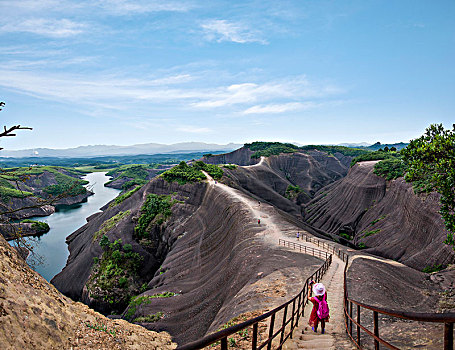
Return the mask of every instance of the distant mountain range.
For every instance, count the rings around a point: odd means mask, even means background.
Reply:
[[[230,152],[243,146],[242,144],[237,144],[231,143],[224,145],[203,143],[201,142],[186,142],[168,145],[155,143],[139,144],[128,146],[106,145],[96,145],[80,146],[75,148],[61,149],[40,148],[21,150],[0,150],[0,157],[12,157],[16,158],[29,157],[51,157],[74,158],[79,158],[105,156],[115,156],[136,155],[145,154],[143,155],[158,154],[181,153],[220,151]]]

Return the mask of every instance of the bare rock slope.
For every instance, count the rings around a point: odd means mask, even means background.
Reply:
[[[388,182],[373,173],[375,161],[357,163],[346,177],[324,188],[316,194],[315,198],[305,206],[305,220],[314,227],[329,233],[351,236],[355,245],[365,244],[368,252],[395,260],[422,271],[424,267],[440,264],[445,265],[455,262],[455,255],[453,250],[442,243],[445,239],[447,233],[439,213],[439,195],[435,193],[420,195],[415,194],[411,184],[406,183],[402,177]]]

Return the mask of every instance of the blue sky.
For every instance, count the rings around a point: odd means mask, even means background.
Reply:
[[[226,1],[66,0],[0,0],[0,99],[8,103],[0,115],[3,125],[21,124],[33,127],[33,131],[21,131],[16,138],[1,139],[1,146],[10,149],[43,147],[62,148],[93,144],[171,143],[193,141],[221,143],[266,140],[297,142],[303,144],[330,144],[346,142],[399,142],[420,136],[430,123],[443,123],[448,129],[455,121],[455,1],[392,0],[326,1],[295,0]]]

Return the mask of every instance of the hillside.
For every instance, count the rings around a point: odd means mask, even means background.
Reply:
[[[419,270],[436,265],[446,266],[455,261],[455,255],[452,249],[442,243],[445,239],[447,234],[439,213],[439,194],[433,193],[416,195],[412,188],[412,184],[408,184],[401,178],[389,181],[374,174],[373,171],[376,161],[359,162],[351,169],[346,177],[324,188],[318,192],[313,200],[305,205],[305,221],[312,226],[328,233],[339,235],[351,241],[358,246],[365,246],[368,252],[392,259],[403,263]]]
[[[32,270],[28,266],[0,235],[0,268],[1,272],[0,281],[0,348],[5,350],[22,349],[35,349],[39,350],[60,349],[136,349],[144,348],[151,349],[175,349],[176,345],[172,344],[169,334],[150,332],[141,327],[122,320],[111,320],[92,310],[83,304],[75,302],[64,296],[38,274]]]
[[[248,214],[237,200],[221,189],[221,184],[216,185],[205,182],[197,182],[180,185],[176,182],[169,183],[159,176],[116,206],[110,206],[104,212],[91,217],[86,225],[68,237],[70,256],[65,269],[51,281],[60,291],[76,300],[81,300],[104,313],[121,313],[125,319],[139,322],[149,329],[166,329],[178,343],[190,341],[218,328],[233,317],[245,312],[264,309],[281,302],[283,297],[296,291],[291,280],[304,280],[320,260],[312,257],[279,249],[274,238],[272,246],[266,239],[265,231],[268,227],[256,223],[257,218]],[[116,276],[110,274],[106,267],[113,258],[114,254],[120,256],[127,254],[139,262],[136,266],[123,265],[122,259],[116,263],[123,272]],[[160,211],[162,216],[151,216],[144,233],[137,228],[148,208],[166,207],[165,201],[170,204],[170,212]],[[266,222],[268,217],[277,215],[272,208],[263,204],[262,209],[268,211],[262,220]],[[287,228],[292,238],[299,227]],[[104,232],[110,245],[106,246],[102,238]],[[220,287],[229,284],[229,289]]]
[[[21,219],[34,216],[46,216],[52,214],[55,210],[55,206],[60,205],[71,205],[85,201],[93,193],[82,186],[88,182],[80,179],[85,173],[68,168],[44,166],[38,166],[30,168],[3,169],[3,174],[0,180],[0,206],[2,212],[8,212],[7,216],[13,219]],[[28,208],[26,209],[18,210],[22,208]]]

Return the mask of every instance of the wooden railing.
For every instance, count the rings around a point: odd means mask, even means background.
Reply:
[[[308,302],[307,297],[308,289],[312,280],[319,282],[322,277],[332,263],[332,254],[315,248],[311,248],[307,247],[306,253],[319,257],[324,257],[325,261],[305,282],[302,290],[297,295],[287,302],[270,311],[241,323],[208,335],[198,340],[178,347],[176,350],[189,350],[200,349],[218,343],[220,344],[222,350],[228,349],[230,336],[242,331],[247,330],[251,335],[249,348],[256,350],[264,349],[271,350],[273,345],[275,349],[281,349],[286,340],[292,338],[294,329],[298,326],[300,317],[304,317],[305,307]],[[260,322],[268,321],[268,329],[265,340],[260,340],[258,328]],[[292,248],[302,250],[304,246],[280,239],[279,243]]]

